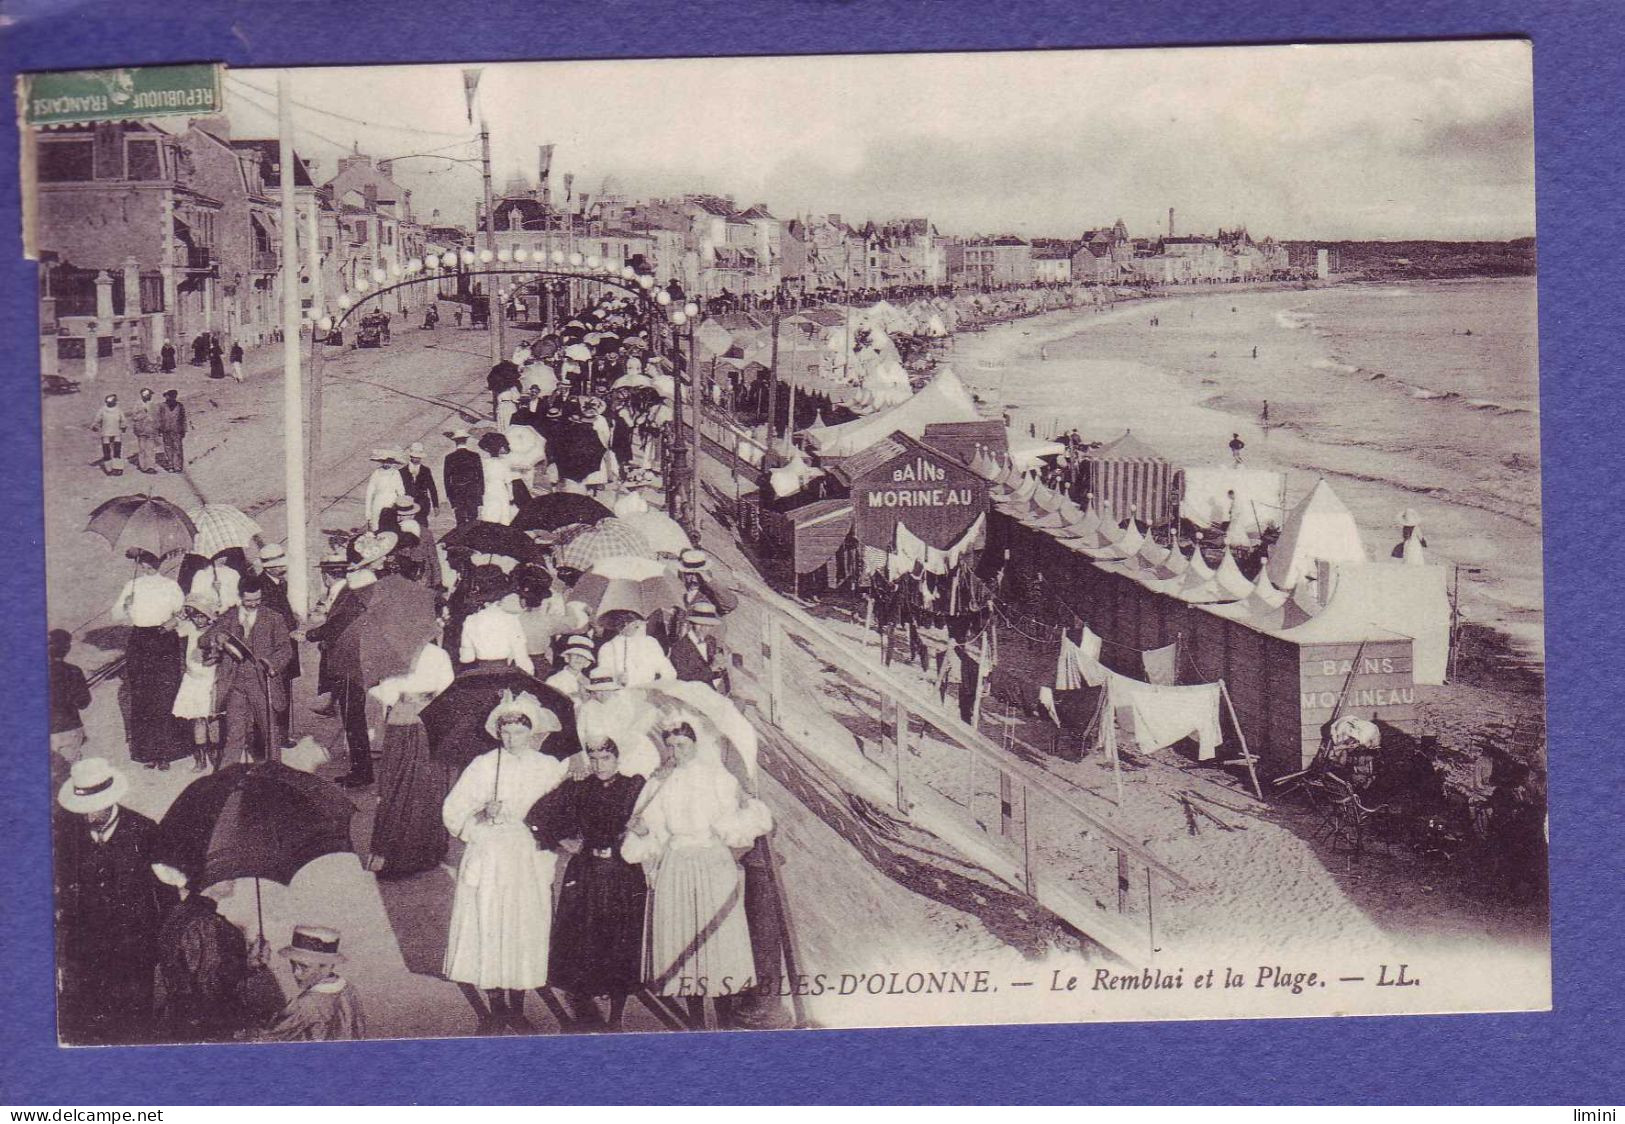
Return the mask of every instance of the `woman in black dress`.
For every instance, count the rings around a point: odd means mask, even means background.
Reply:
[[[573,850],[556,907],[550,944],[548,984],[566,993],[577,1015],[598,1022],[597,996],[609,997],[608,1030],[620,1031],[627,996],[641,986],[643,932],[648,888],[642,869],[622,859],[619,847],[644,785],[643,777],[618,774],[619,750],[612,740],[586,751],[592,774],[585,778],[569,781],[534,807],[529,818],[540,847]]]

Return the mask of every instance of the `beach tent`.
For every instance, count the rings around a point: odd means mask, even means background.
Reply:
[[[1238,600],[1248,596],[1254,591],[1254,584],[1243,575],[1232,554],[1227,547],[1215,574],[1214,580],[1220,591],[1233,600]]]
[[[915,438],[921,437],[929,423],[974,420],[979,417],[969,392],[950,367],[941,367],[930,383],[906,400],[890,408],[852,421],[807,432],[807,437],[820,457],[848,457],[885,439],[894,432],[901,431]]]
[[[1271,582],[1279,589],[1291,589],[1306,575],[1312,576],[1319,562],[1346,563],[1367,562],[1367,556],[1358,527],[1352,515],[1323,477],[1288,516],[1283,526],[1280,538],[1273,550],[1268,570]]]
[[[1043,467],[1044,459],[1059,456],[1065,452],[1066,446],[1060,442],[1036,440],[1009,432],[1007,438],[1008,454],[1012,462],[1018,470],[1023,471]]]
[[[1233,528],[1239,523],[1248,541],[1256,541],[1264,527],[1282,525],[1285,482],[1284,473],[1259,469],[1249,469],[1234,464],[1187,467],[1176,473],[1176,491],[1180,496],[1180,515],[1195,525],[1204,528],[1229,522]]]
[[[1381,628],[1412,637],[1413,678],[1417,684],[1443,684],[1448,663],[1451,617],[1445,566],[1417,565],[1396,561],[1336,565],[1332,572],[1332,594],[1325,614],[1335,604]]]
[[[1173,480],[1173,467],[1168,461],[1127,430],[1123,436],[1103,447],[1083,454],[1083,462],[1088,489],[1104,511],[1111,512],[1119,519],[1132,515],[1153,524],[1160,524],[1168,519],[1170,511],[1169,499]]]

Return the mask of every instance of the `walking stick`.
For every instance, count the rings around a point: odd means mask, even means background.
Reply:
[[[255,888],[256,910],[259,940],[260,944],[264,944],[263,910],[261,892],[261,880],[259,876],[255,876],[254,881]]]

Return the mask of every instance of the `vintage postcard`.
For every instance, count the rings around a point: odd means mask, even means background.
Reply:
[[[48,606],[59,1038],[72,1045],[1546,1010],[1550,1003],[1532,75],[1527,41],[239,70],[205,64],[26,75],[17,90],[27,251],[38,267]]]

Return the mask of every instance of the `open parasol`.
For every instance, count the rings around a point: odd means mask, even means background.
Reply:
[[[354,850],[349,827],[356,808],[339,788],[329,781],[276,762],[233,766],[191,782],[171,804],[160,824],[153,849],[154,860],[181,869],[198,888],[241,877],[267,878],[287,886],[302,867],[321,856]]]
[[[440,541],[449,549],[460,549],[476,554],[489,554],[509,557],[521,562],[534,560],[536,553],[536,546],[519,527],[477,520],[453,529]]]
[[[407,673],[426,644],[435,637],[438,625],[433,592],[421,584],[397,575],[388,575],[356,592],[364,607],[336,638],[326,654],[324,666],[334,675],[351,678],[370,688],[390,676]]]
[[[638,531],[645,538],[655,553],[677,555],[692,546],[690,539],[679,523],[664,512],[651,508],[645,511],[632,513],[617,517],[620,521]]]
[[[683,605],[684,591],[681,583],[663,564],[653,560],[637,558],[613,558],[601,562],[579,578],[565,599],[584,605],[594,617],[616,610],[627,610],[646,618],[662,610],[679,608]]]
[[[521,505],[512,526],[519,531],[555,531],[573,524],[592,524],[611,517],[612,513],[610,509],[592,497],[578,493],[555,492],[531,497]]]
[[[460,769],[475,758],[500,744],[485,730],[485,722],[505,692],[530,694],[559,719],[561,729],[547,736],[540,751],[562,760],[570,757],[580,750],[573,705],[566,696],[514,666],[473,666],[464,670],[421,711],[420,718],[428,735],[431,757]]]
[[[258,524],[236,507],[225,504],[206,504],[189,513],[189,517],[196,529],[191,551],[207,558],[234,547],[241,548],[245,553],[253,549],[262,532]]]
[[[583,526],[568,537],[562,536],[554,554],[558,565],[583,572],[592,570],[598,563],[612,558],[625,557],[650,559],[656,553],[647,538],[622,519],[611,517],[595,524]]]
[[[175,552],[183,552],[191,548],[197,528],[183,510],[168,500],[150,495],[127,495],[113,498],[98,506],[91,514],[85,529],[106,539],[115,551],[122,552],[132,549],[144,550],[160,558]]]

